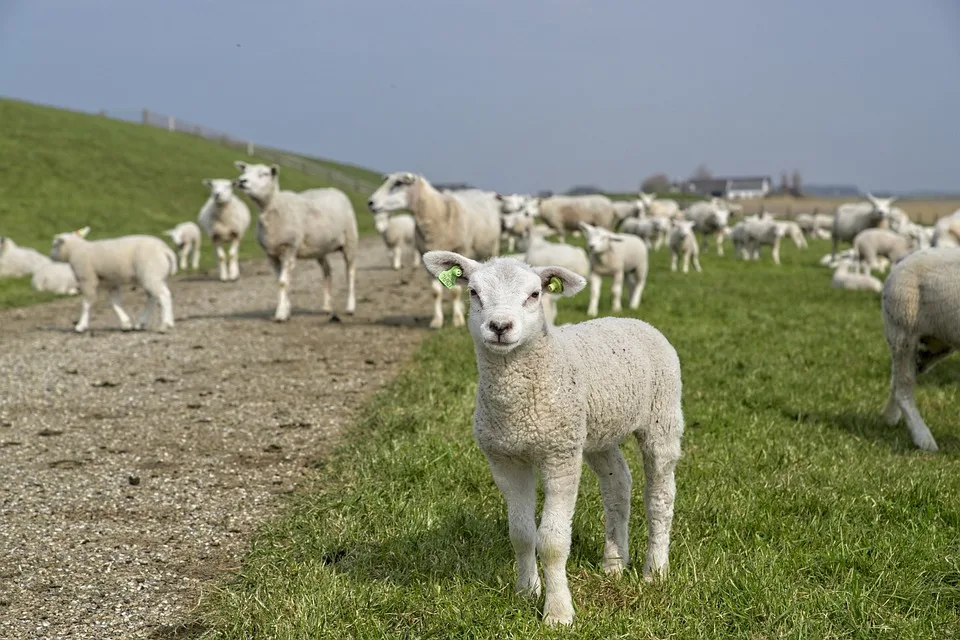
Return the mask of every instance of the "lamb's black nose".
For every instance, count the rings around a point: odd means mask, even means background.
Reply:
[[[490,330],[497,334],[498,337],[502,337],[504,333],[508,331],[513,328],[513,323],[510,321],[499,322],[491,320],[488,323]]]

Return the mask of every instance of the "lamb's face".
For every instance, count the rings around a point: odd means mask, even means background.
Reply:
[[[507,215],[521,212],[525,207],[527,201],[527,197],[519,194],[503,195],[498,194],[497,198],[500,203],[500,211],[502,215]]]
[[[182,235],[180,230],[176,228],[169,230],[163,233],[172,239],[171,240],[175,246],[180,250],[183,246],[183,240]]]
[[[50,256],[51,259],[58,262],[65,262],[69,260],[70,248],[76,242],[86,237],[90,229],[88,226],[74,231],[56,234],[53,238]]]
[[[680,235],[685,236],[692,236],[694,232],[694,222],[690,221],[677,221],[675,224],[677,230]]]
[[[516,260],[500,259],[485,264],[471,275],[468,285],[470,296],[469,328],[475,343],[494,353],[507,353],[528,340],[542,333],[545,322],[540,297],[542,293],[542,278],[528,266]]]
[[[204,184],[209,188],[211,195],[218,204],[225,204],[230,201],[233,195],[232,184],[232,180],[222,179],[204,180]]]
[[[389,220],[389,212],[385,211],[375,213],[374,218],[374,225],[377,231],[382,234],[386,231],[388,226]]]
[[[611,249],[612,242],[615,241],[615,236],[608,230],[590,225],[582,224],[581,227],[585,235],[585,242],[588,252],[597,255],[602,255]]]
[[[235,186],[250,197],[257,199],[262,198],[275,190],[278,179],[279,169],[276,165],[270,166],[259,164],[248,165],[241,162],[235,162],[236,167],[241,171],[241,175],[233,181],[231,186]]]
[[[638,202],[641,210],[646,210],[654,202],[655,198],[655,194],[648,194],[641,191],[638,196]]]
[[[731,214],[730,210],[723,206],[719,206],[714,209],[714,217],[719,227],[724,227],[728,225],[730,216]]]
[[[368,206],[373,213],[394,211],[409,208],[409,199],[408,192],[410,188],[416,181],[416,176],[411,173],[398,172],[386,175],[383,184],[369,197]]]

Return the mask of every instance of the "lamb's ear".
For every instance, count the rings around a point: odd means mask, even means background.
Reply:
[[[271,176],[273,177],[277,177],[280,169],[278,164],[272,164],[270,168],[271,170]]]
[[[81,237],[84,238],[87,236],[90,231],[90,227],[89,226],[85,226],[75,231],[76,234]]]
[[[248,166],[247,163],[240,161],[235,161],[234,164],[236,168],[242,172],[246,170],[247,166]]]
[[[209,188],[212,187],[212,180],[208,179],[203,179],[202,182],[203,185]]]
[[[588,233],[591,231],[592,227],[587,223],[583,222],[578,222],[578,226],[581,230],[584,233]]]
[[[480,263],[454,252],[444,251],[430,251],[422,254],[422,262],[427,270],[447,287],[451,288],[456,285],[466,285],[471,274],[479,267]]]
[[[495,199],[498,201],[502,202],[503,201],[503,197],[500,193],[496,193],[495,195]]]
[[[566,297],[570,297],[580,292],[586,286],[586,279],[572,271],[562,267],[556,266],[548,266],[544,267],[533,267],[533,270],[541,277],[542,288],[543,292]]]

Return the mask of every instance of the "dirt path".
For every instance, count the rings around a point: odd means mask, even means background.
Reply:
[[[122,333],[105,297],[93,310],[90,335],[78,336],[70,331],[81,306],[76,298],[42,306],[0,314],[0,638],[168,638],[196,602],[202,586],[222,571],[236,566],[255,527],[278,508],[278,495],[292,490],[314,461],[330,447],[366,396],[394,375],[422,339],[430,307],[429,290],[422,269],[405,271],[411,283],[401,284],[399,274],[388,269],[385,250],[377,237],[363,240],[358,272],[358,313],[337,323],[320,313],[319,268],[302,261],[294,275],[292,320],[283,325],[271,322],[277,287],[264,260],[243,264],[239,283],[219,283],[209,276],[178,275],[172,285],[177,325],[171,333]],[[335,258],[335,309],[344,304],[342,259]],[[141,292],[124,294],[128,312],[142,309]]]

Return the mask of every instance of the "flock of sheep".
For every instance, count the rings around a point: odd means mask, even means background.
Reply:
[[[430,327],[442,327],[444,289],[452,289],[452,325],[466,325],[462,288],[470,292],[469,328],[475,343],[479,378],[473,431],[507,504],[510,533],[518,565],[517,592],[538,596],[542,588],[535,558],[544,563],[545,621],[569,625],[574,615],[565,569],[582,461],[598,474],[605,512],[604,571],[618,574],[628,565],[627,534],[632,479],[620,446],[628,434],[637,437],[644,461],[644,498],[649,536],[643,575],[649,580],[666,572],[675,491],[674,472],[683,431],[680,366],[676,351],[657,329],[640,320],[615,317],[556,327],[556,298],[577,294],[589,282],[588,316],[597,317],[602,278],[611,278],[612,312],[621,311],[624,283],[629,285],[628,308],[639,308],[649,271],[649,252],[669,248],[672,270],[701,272],[700,254],[712,243],[721,257],[728,237],[738,258],[756,261],[763,246],[769,246],[776,265],[783,237],[806,249],[808,238],[832,239],[833,249],[820,263],[834,268],[833,287],[883,292],[883,320],[892,360],[891,388],[885,418],[893,426],[903,415],[915,444],[931,452],[938,448],[913,399],[915,378],[960,345],[960,210],[929,228],[913,224],[891,198],[867,197],[866,202],[841,205],[831,216],[808,214],[781,221],[763,212],[730,224],[739,207],[717,198],[681,208],[677,202],[641,192],[635,201],[613,201],[603,195],[537,197],[475,190],[438,190],[421,175],[392,172],[367,201],[394,268],[402,268],[404,255],[433,275],[434,307]],[[35,288],[84,295],[78,333],[88,330],[90,308],[102,283],[124,329],[144,328],[159,303],[161,332],[174,326],[172,299],[166,280],[179,269],[198,268],[202,232],[210,238],[217,252],[221,281],[239,279],[238,249],[252,218],[238,191],[257,205],[256,239],[275,272],[279,290],[274,320],[285,321],[290,315],[289,284],[298,259],[317,259],[324,278],[322,310],[333,312],[330,255],[340,252],[346,264],[346,313],[354,313],[358,239],[356,215],[346,194],[334,188],[281,191],[278,166],[235,162],[239,177],[204,181],[210,192],[195,222],[185,222],[166,232],[177,252],[157,237],[140,235],[89,241],[86,228],[54,236],[50,258],[0,238],[0,276],[32,274]],[[142,286],[149,302],[135,325],[120,305],[120,287],[130,284]],[[536,524],[536,471],[544,483],[545,498],[541,523]],[[565,242],[567,235],[583,235],[585,249]],[[891,267],[885,283],[871,274]],[[509,256],[499,254],[505,240]],[[839,252],[840,242],[853,245]]]

